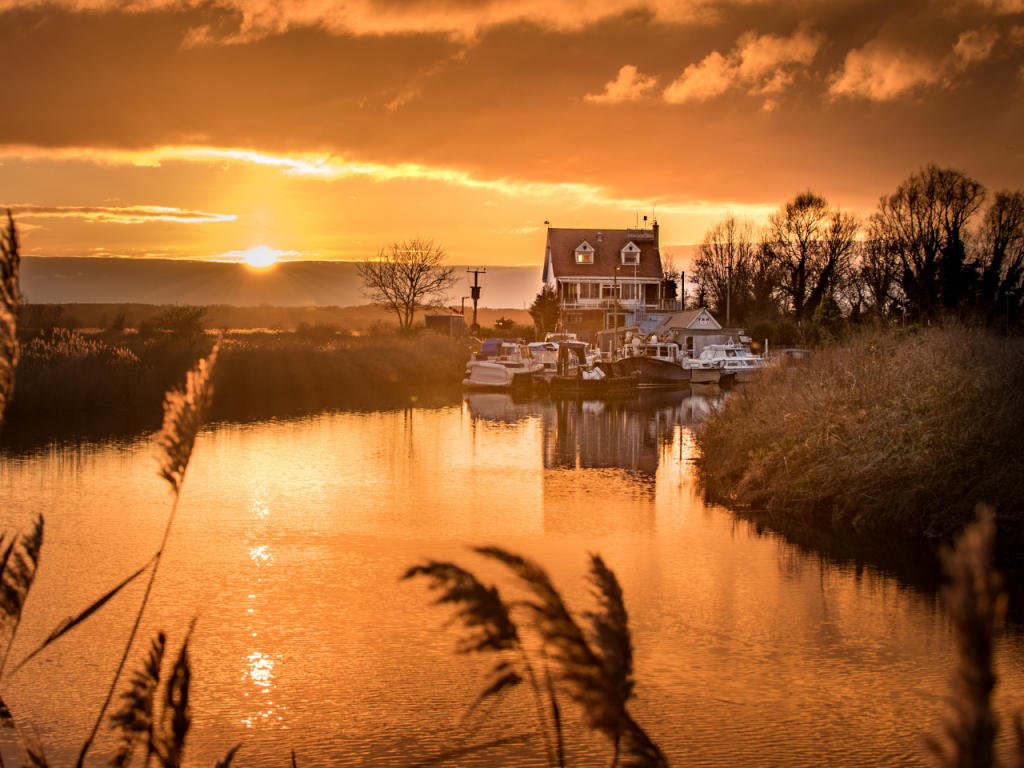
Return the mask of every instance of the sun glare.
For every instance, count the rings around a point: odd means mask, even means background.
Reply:
[[[273,265],[277,260],[277,253],[269,248],[260,247],[252,249],[244,252],[244,257],[245,263],[254,268],[264,268]]]

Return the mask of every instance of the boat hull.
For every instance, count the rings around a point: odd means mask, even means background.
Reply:
[[[718,383],[721,377],[721,372],[716,368],[689,368],[690,376],[690,384],[709,384]]]
[[[606,373],[613,378],[625,378],[635,375],[639,377],[639,386],[643,388],[662,387],[668,388],[672,387],[681,388],[688,386],[691,380],[691,372],[678,364],[662,360],[643,357],[627,357],[609,364],[602,364],[603,370],[607,366]]]
[[[603,398],[636,396],[639,388],[639,377],[635,375],[626,377],[618,377],[606,376],[600,379],[585,379],[581,375],[571,376],[556,376],[550,379],[550,390],[552,397]]]
[[[471,389],[493,390],[498,389],[510,389],[528,386],[532,385],[533,371],[526,369],[516,369],[493,363],[477,362],[470,370],[469,376],[462,382],[464,387]]]

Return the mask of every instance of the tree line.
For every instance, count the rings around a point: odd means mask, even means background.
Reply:
[[[706,306],[723,318],[728,308],[732,325],[789,320],[799,324],[812,319],[821,304],[835,302],[849,321],[875,320],[924,324],[950,318],[1020,331],[1024,298],[1024,191],[1001,190],[990,196],[985,187],[962,171],[930,165],[910,176],[890,194],[881,195],[876,211],[863,221],[812,191],[801,192],[770,215],[764,226],[731,215],[709,227],[698,246],[690,292],[695,306]]]

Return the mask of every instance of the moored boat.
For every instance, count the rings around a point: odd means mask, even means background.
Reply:
[[[530,386],[535,373],[541,369],[540,363],[531,360],[529,352],[519,342],[503,340],[492,346],[495,354],[482,360],[478,359],[467,363],[466,377],[462,383],[466,388],[493,389],[501,389]]]
[[[708,345],[701,352],[697,360],[714,364],[720,371],[722,383],[728,383],[733,381],[744,382],[753,379],[765,368],[767,364],[764,358],[753,354],[746,345],[730,342],[724,344]]]
[[[632,337],[623,348],[621,357],[610,363],[602,363],[601,367],[613,378],[623,378],[636,375],[641,388],[666,387],[680,388],[687,386],[691,379],[691,371],[681,364],[684,358],[679,346],[675,342],[659,341],[654,337],[646,342],[639,337]]]

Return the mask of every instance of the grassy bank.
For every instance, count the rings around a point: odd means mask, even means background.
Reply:
[[[774,368],[757,381],[739,388],[698,434],[702,472],[709,494],[718,500],[768,511],[774,516],[829,526],[851,526],[861,531],[949,539],[972,518],[977,503],[992,504],[999,514],[1001,536],[1018,551],[1024,542],[1024,344],[959,328],[929,329],[916,334],[862,333],[845,349],[826,349],[805,365]]]
[[[282,331],[294,330],[302,324],[329,324],[358,331],[365,331],[377,325],[397,326],[394,313],[372,305],[343,307],[337,306],[308,307],[204,305],[206,328],[241,330],[265,329]],[[30,304],[25,306],[19,318],[19,327],[31,328],[60,326],[66,328],[106,329],[119,325],[129,328],[137,328],[147,320],[153,319],[173,305],[162,305],[135,303],[68,303],[64,304]],[[513,319],[516,323],[528,325],[533,322],[527,311],[520,308],[493,308],[481,307],[478,312],[478,322],[482,327],[493,328],[495,321],[501,318]],[[416,313],[416,325],[423,326],[422,313]],[[471,305],[466,324],[472,323]]]
[[[285,332],[281,334],[230,334],[224,339],[215,384],[217,392],[213,417],[283,414],[394,396],[422,396],[459,385],[469,354],[465,342],[426,333],[408,340],[397,336],[345,337],[325,344]],[[134,334],[106,333],[93,336],[61,332],[48,341],[39,338],[23,344],[21,362],[17,370],[14,396],[7,412],[8,425],[50,416],[130,410],[159,412],[165,391],[182,383],[189,367],[211,350],[212,336],[189,345],[164,334],[145,341]]]

